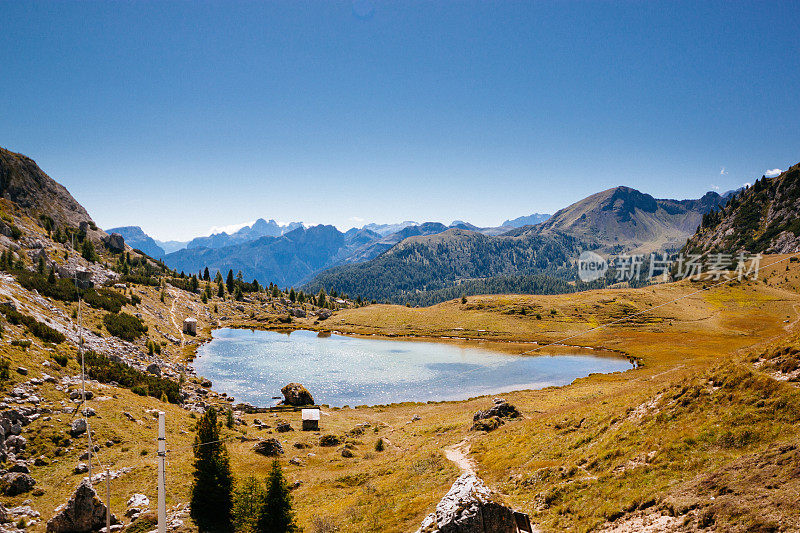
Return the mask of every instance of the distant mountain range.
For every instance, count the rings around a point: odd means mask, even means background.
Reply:
[[[727,199],[714,192],[709,192],[697,200],[680,200],[658,199],[629,187],[620,186],[597,193],[559,211],[539,226],[541,234],[561,233],[568,234],[607,252],[626,251],[640,253],[648,253],[659,250],[678,250],[699,226],[703,215],[726,203]]]
[[[110,229],[122,234],[130,245],[164,260],[167,265],[179,271],[197,272],[207,267],[212,271],[241,271],[246,278],[286,285],[326,286],[373,298],[394,297],[412,291],[442,289],[471,277],[531,275],[540,274],[565,275],[567,262],[585,248],[610,253],[623,251],[644,252],[679,249],[695,230],[705,214],[726,203],[727,198],[711,191],[698,200],[676,200],[658,199],[628,187],[617,187],[590,196],[550,216],[538,213],[505,221],[502,226],[487,228],[456,219],[450,226],[437,222],[386,224],[370,224],[343,233],[334,227],[321,225],[307,228],[299,222],[284,225],[262,219],[231,234],[223,233],[192,239],[183,249],[167,252],[137,227]],[[505,250],[508,245],[514,251],[501,260],[496,257],[487,258],[496,248]],[[413,254],[436,257],[436,264],[411,260]],[[484,265],[473,271],[465,265]],[[437,254],[430,255],[430,247],[436,247]],[[408,279],[399,283],[400,273]]]
[[[716,252],[735,253],[744,251],[752,253],[793,253],[800,252],[800,162],[774,178],[763,177],[748,188],[735,193],[723,208],[706,214],[696,232],[688,241],[685,248],[689,253],[712,253]]]
[[[510,220],[503,221],[502,227],[515,228],[522,227],[528,225],[535,225],[545,221],[552,215],[535,213],[527,216],[523,216]]]
[[[138,249],[150,256],[157,259],[163,259],[165,252],[164,248],[156,241],[145,233],[139,226],[126,226],[124,227],[118,227],[105,230],[108,234],[116,233],[120,234],[128,245],[135,249]]]
[[[419,293],[438,291],[444,297],[453,297],[447,288],[477,279],[502,276],[522,280],[531,275],[544,275],[563,280],[574,280],[575,272],[571,262],[585,249],[608,253],[630,252],[645,253],[657,250],[674,250],[680,248],[699,225],[703,215],[726,203],[727,199],[711,191],[698,200],[661,200],[628,187],[617,187],[593,195],[562,210],[538,225],[525,225],[496,236],[486,235],[474,230],[452,228],[425,236],[408,237],[375,258],[367,261],[335,267],[319,274],[305,288],[314,292],[323,287],[366,298],[402,302],[419,300]],[[538,284],[545,292],[548,285],[556,286],[555,281],[539,280]]]

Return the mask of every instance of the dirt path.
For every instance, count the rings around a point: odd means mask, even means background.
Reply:
[[[179,333],[181,341],[181,347],[183,347],[185,343],[185,338],[182,327],[176,319],[175,310],[175,305],[180,297],[180,291],[176,291],[175,289],[170,287],[168,290],[169,295],[173,298],[170,310],[170,314],[172,323]]]
[[[470,439],[466,438],[457,444],[444,448],[444,453],[445,457],[456,465],[464,473],[476,474],[475,464],[473,460],[468,457],[468,455],[470,448]]]

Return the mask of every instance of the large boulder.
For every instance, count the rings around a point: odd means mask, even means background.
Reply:
[[[2,485],[2,493],[8,496],[13,496],[25,493],[31,491],[37,482],[27,473],[12,472],[4,475],[0,479],[0,485]]]
[[[504,418],[516,418],[521,417],[521,414],[517,408],[502,398],[494,398],[492,408],[491,406],[488,410],[476,412],[473,418],[474,421],[495,417]]]
[[[121,234],[117,233],[112,233],[104,238],[103,242],[108,249],[113,252],[117,253],[124,252],[125,248],[124,238]]]
[[[81,418],[80,419],[76,419],[71,422],[69,433],[73,438],[77,437],[83,434],[87,431],[87,424],[85,419]]]
[[[527,515],[517,513],[494,500],[491,490],[475,474],[465,473],[456,480],[447,494],[437,505],[435,512],[426,517],[417,533],[518,533],[518,519],[520,524],[527,522]]]
[[[254,445],[253,450],[259,454],[270,457],[275,457],[284,453],[282,446],[278,440],[274,438],[268,438],[258,442]]]
[[[310,405],[314,405],[314,400],[310,392],[300,383],[289,383],[281,389],[281,391],[284,397],[283,403],[286,405],[299,406]]]
[[[78,487],[72,497],[64,504],[55,509],[55,514],[47,523],[46,532],[51,533],[86,533],[98,530],[105,527],[107,509],[89,483],[88,479],[84,479]],[[112,513],[111,524],[119,524],[118,520]]]

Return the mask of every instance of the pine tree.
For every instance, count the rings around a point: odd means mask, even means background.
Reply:
[[[92,243],[89,239],[85,239],[82,245],[81,254],[84,259],[94,262],[96,259],[96,254],[95,249]]]
[[[225,292],[225,287],[223,283],[219,281],[218,285],[218,289],[217,296],[220,298],[224,298]]]
[[[221,441],[216,410],[212,407],[198,420],[195,447],[194,480],[192,488],[190,505],[192,518],[195,522],[200,532],[216,533],[228,532],[232,530],[233,481],[227,449]]]
[[[264,503],[258,520],[257,531],[261,533],[294,533],[299,531],[294,521],[290,492],[281,468],[277,460],[274,460],[267,481],[267,491]]]
[[[38,273],[43,275],[45,271],[46,266],[45,262],[44,257],[40,255],[38,260],[37,269]]]
[[[219,270],[217,270],[216,274],[214,279],[215,283],[222,283],[223,279],[221,274]]]
[[[291,302],[295,302],[296,300],[296,294],[293,288],[291,288],[289,294],[289,298]]]
[[[257,533],[257,525],[260,512],[263,507],[266,494],[265,486],[262,481],[252,476],[248,476],[238,486],[234,494],[233,512],[234,528],[237,533]]]
[[[229,293],[233,293],[234,291],[234,276],[232,270],[229,270],[227,277],[226,282],[227,289]]]
[[[48,279],[48,283],[52,285],[56,283],[56,279],[55,272],[53,268],[51,268],[49,272]]]
[[[210,275],[208,267],[205,267],[203,274],[203,280],[206,281],[210,281]]]

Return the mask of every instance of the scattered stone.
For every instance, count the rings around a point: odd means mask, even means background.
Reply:
[[[289,383],[281,389],[281,391],[284,397],[283,404],[295,406],[312,405],[314,404],[314,400],[310,392],[300,383]]]
[[[147,511],[150,504],[149,498],[145,494],[136,493],[130,497],[126,504],[128,508],[125,513],[125,516],[132,518],[138,517],[142,513]]]
[[[76,475],[87,473],[88,473],[89,469],[88,465],[82,462],[75,466],[75,467],[73,471]]]
[[[297,466],[302,466],[302,462],[299,458],[295,457],[294,457],[289,460],[290,465],[291,464]]]
[[[482,431],[489,432],[494,430],[498,428],[504,424],[504,421],[500,418],[494,415],[493,417],[476,420],[473,424],[471,429],[477,431]]]
[[[494,398],[492,407],[485,411],[480,411],[476,412],[473,418],[474,421],[493,417],[508,418],[516,418],[521,417],[521,414],[516,407],[510,404],[504,398]]]
[[[21,366],[16,369],[17,373],[18,373],[22,375],[28,375],[29,371],[26,367],[23,367]]]
[[[84,479],[70,499],[55,510],[55,515],[47,522],[46,533],[66,533],[95,531],[105,527],[107,509],[105,505],[99,498],[87,479]],[[111,524],[118,524],[119,520],[112,513],[111,518]]]
[[[151,374],[158,376],[162,375],[161,374],[161,370],[160,366],[156,363],[152,363],[147,366],[146,371]]]
[[[354,457],[354,454],[352,450],[348,447],[344,447],[341,449],[341,453],[342,457],[346,458],[350,458]]]
[[[309,448],[313,447],[309,444],[302,442],[295,442],[293,445],[294,447],[298,449],[303,449]]]
[[[123,412],[123,416],[125,416],[128,420],[132,422],[136,422],[136,420],[134,416],[130,413],[128,412]]]
[[[37,482],[28,474],[24,473],[12,472],[4,475],[0,479],[3,494],[9,496],[13,496],[31,491]]]
[[[527,530],[531,531],[530,522],[527,515],[515,512],[511,509],[495,501],[494,497],[489,488],[475,474],[467,473],[462,475],[456,480],[447,494],[437,505],[435,512],[424,519],[418,533],[515,533],[519,531],[518,524],[527,526]]]
[[[276,429],[277,432],[281,433],[293,431],[293,429],[289,422],[281,422],[277,424]]]
[[[25,462],[19,461],[12,464],[8,470],[10,472],[16,472],[28,474],[30,472],[29,468]]]
[[[329,447],[338,445],[342,442],[338,436],[327,434],[329,435],[324,435],[320,437],[319,445],[325,447]]]
[[[259,454],[270,457],[275,457],[284,453],[283,448],[279,441],[274,438],[268,438],[258,442],[254,445],[253,450]]]
[[[81,418],[82,419],[76,419],[72,421],[69,432],[73,438],[77,437],[83,434],[87,431],[87,425],[86,420]]]
[[[415,414],[414,414],[411,420],[411,422],[413,422],[421,420],[421,417],[419,415]]]

